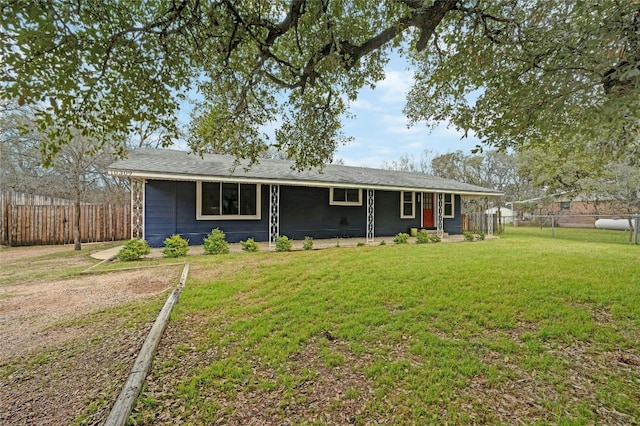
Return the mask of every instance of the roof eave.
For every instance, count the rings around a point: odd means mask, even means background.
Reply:
[[[502,192],[460,190],[432,187],[421,187],[399,186],[361,183],[353,182],[348,183],[307,180],[276,179],[253,177],[231,176],[217,176],[193,174],[179,174],[165,173],[109,168],[108,172],[110,176],[162,180],[185,181],[211,181],[266,184],[273,185],[272,184],[294,186],[319,187],[329,188],[333,187],[344,188],[352,188],[356,186],[363,189],[385,190],[392,191],[443,192],[455,194],[459,195],[497,197],[504,195]]]

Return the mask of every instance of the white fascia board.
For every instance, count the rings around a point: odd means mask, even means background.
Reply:
[[[390,186],[353,183],[314,181],[292,180],[285,180],[229,176],[193,175],[174,174],[113,169],[109,169],[108,172],[110,176],[127,177],[134,177],[147,179],[177,181],[198,181],[246,183],[255,183],[269,185],[302,186],[307,187],[340,188],[351,188],[368,189],[390,191],[403,191],[445,193],[449,193],[457,195],[474,196],[482,196],[495,197],[504,195],[503,193],[485,192],[476,192],[436,188]]]

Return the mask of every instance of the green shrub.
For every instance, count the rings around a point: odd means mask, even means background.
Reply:
[[[437,243],[441,242],[441,238],[434,234],[430,234],[429,237],[429,241],[433,243]]]
[[[430,242],[430,236],[429,234],[426,230],[422,229],[417,233],[416,238],[416,243],[419,244],[424,244]]]
[[[287,251],[291,251],[292,249],[292,240],[291,240],[286,236],[284,235],[277,238],[276,239],[276,251],[281,252]]]
[[[466,241],[473,241],[484,240],[485,238],[485,233],[481,231],[477,233],[473,233],[468,231],[464,233],[464,237]]]
[[[383,239],[380,243],[381,247],[382,246],[386,245],[386,243]]]
[[[394,237],[393,242],[396,244],[405,244],[407,243],[409,238],[409,234],[400,232],[402,233],[399,233]]]
[[[306,250],[311,250],[313,247],[313,238],[308,236],[306,236],[303,243],[303,249]]]
[[[250,252],[257,252],[259,249],[258,245],[254,240],[253,238],[249,238],[246,242],[244,241],[240,241],[240,245],[241,245],[243,251]]]
[[[126,243],[125,243],[122,249],[118,252],[117,257],[120,261],[130,261],[139,260],[143,256],[150,253],[151,250],[147,242],[144,240],[136,238],[133,238]]]
[[[226,236],[224,232],[217,228],[212,230],[210,234],[204,239],[203,244],[205,253],[212,254],[224,254],[229,253],[229,246],[226,240]]]
[[[184,239],[178,234],[174,234],[164,240],[164,248],[162,252],[165,257],[174,258],[186,256],[189,249],[188,245],[188,241]]]
[[[363,242],[358,242],[357,245],[357,247],[360,247],[365,246],[365,243]]]

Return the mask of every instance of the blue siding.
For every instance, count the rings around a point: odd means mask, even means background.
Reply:
[[[146,185],[145,202],[145,237],[151,246],[158,247],[163,246],[164,239],[176,233],[189,240],[190,245],[202,244],[204,237],[216,227],[226,232],[228,242],[236,242],[250,238],[260,241],[267,241],[269,229],[269,185],[261,185],[261,220],[196,220],[196,182],[149,180]],[[364,237],[366,233],[366,197],[363,193],[363,206],[335,206],[329,204],[329,188],[322,188],[287,186],[280,186],[280,234],[298,240],[308,236],[317,238],[354,237]],[[400,219],[400,191],[375,191],[375,237],[393,236],[399,232],[409,232],[410,228],[419,228],[421,220],[421,205],[416,196],[416,217],[412,219]],[[452,234],[461,233],[461,207],[460,196],[455,196],[455,218],[444,220],[445,232]]]
[[[454,204],[454,218],[444,218],[444,231],[451,235],[458,234],[462,234],[462,215],[461,211],[462,205],[461,197],[456,194]]]
[[[302,239],[306,236],[311,236],[315,238],[360,237],[365,236],[366,222],[366,200],[363,200],[363,206],[338,206],[329,204],[329,188],[296,187],[290,186],[281,186],[280,205],[280,234],[293,239]]]
[[[226,233],[228,242],[236,242],[250,238],[254,238],[258,241],[268,241],[268,205],[269,199],[268,186],[262,186],[261,220],[196,220],[196,182],[178,182],[149,180],[146,185],[145,202],[145,238],[152,247],[161,247],[164,243],[164,239],[176,233],[189,240],[190,245],[199,245],[212,229],[219,228]]]
[[[398,191],[375,191],[375,220],[375,233],[376,237],[381,236],[390,236],[395,235],[400,232],[409,233],[411,228],[419,228],[421,221],[421,215],[420,204],[415,196],[415,218],[406,219],[400,218],[400,201],[401,193]]]
[[[171,235],[176,233],[176,186],[179,182],[167,181],[150,181],[146,184],[145,191],[145,238],[151,246],[155,247],[162,246],[164,239]]]

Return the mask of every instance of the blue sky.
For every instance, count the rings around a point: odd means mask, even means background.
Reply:
[[[418,159],[424,150],[429,150],[435,155],[461,150],[468,153],[479,144],[479,140],[472,136],[462,139],[462,132],[457,132],[455,128],[442,125],[432,130],[423,123],[419,123],[408,129],[408,120],[402,111],[406,101],[406,95],[412,84],[412,71],[408,70],[404,62],[396,60],[389,63],[386,68],[386,78],[377,84],[375,89],[362,89],[356,102],[351,104],[351,112],[357,116],[353,119],[345,119],[343,129],[346,135],[355,138],[351,144],[339,147],[335,157],[343,159],[347,165],[374,167],[380,167],[383,161],[396,160],[407,153]]]

